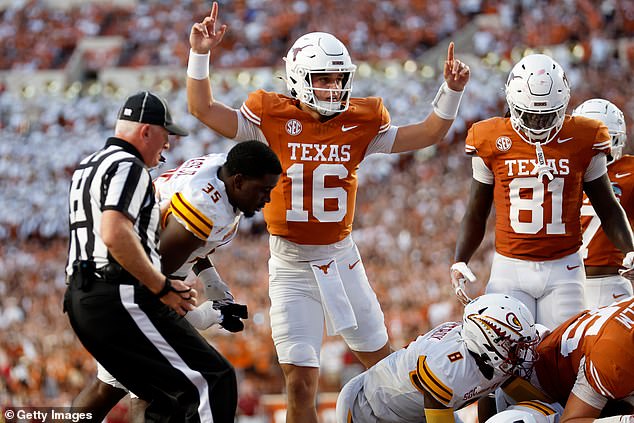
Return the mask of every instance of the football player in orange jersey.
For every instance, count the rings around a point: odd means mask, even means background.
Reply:
[[[537,324],[541,340],[536,347],[536,360],[529,378],[532,385],[526,385],[524,379],[515,379],[504,387],[504,392],[498,391],[496,396],[498,408],[505,408],[519,399],[523,401],[537,399],[543,401],[531,408],[531,401],[517,403],[525,407],[511,407],[506,409],[529,408],[547,412],[549,422],[572,423],[634,423],[634,355],[634,297],[604,307],[583,311],[551,331]],[[499,418],[486,420],[486,416],[480,420],[488,423],[514,421],[525,422],[536,420],[510,419],[510,414],[498,414]],[[559,418],[548,412],[549,408],[556,412]],[[542,418],[536,421],[546,421]]]
[[[619,275],[619,269],[624,257],[621,251],[612,244],[601,227],[598,217],[587,197],[584,197],[584,202],[581,210],[583,235],[582,254],[584,260],[586,275],[585,291],[586,307],[591,308],[607,305],[617,300],[633,295],[632,282]],[[627,140],[625,119],[621,110],[611,102],[603,99],[591,99],[584,102],[573,111],[572,116],[584,116],[602,121],[608,128],[612,141],[611,151],[608,157],[608,175],[617,198],[631,220],[634,216],[634,157],[629,155],[623,155],[623,149]]]
[[[580,212],[584,190],[592,201],[607,236],[626,256],[623,263],[627,271],[624,277],[633,278],[634,240],[629,223],[613,192],[607,175],[606,160],[611,144],[608,128],[599,121],[565,114],[570,95],[569,83],[561,66],[551,58],[542,54],[533,54],[525,57],[513,67],[506,82],[506,98],[510,111],[509,118],[493,118],[473,124],[467,135],[466,152],[472,156],[473,176],[471,193],[458,238],[455,254],[455,262],[450,271],[452,283],[459,298],[465,300],[464,282],[476,279],[467,264],[484,237],[486,222],[493,203],[496,211],[495,253],[486,292],[506,293],[523,301],[535,316],[536,322],[552,328],[584,309],[584,269],[580,251],[582,237]]]
[[[598,418],[609,400],[614,401],[621,401],[622,412],[634,414],[634,297],[602,308],[587,310],[571,318],[544,337],[537,347],[537,358],[532,382],[551,398],[565,405],[560,423],[634,423],[634,415],[617,416]]]
[[[340,334],[365,366],[369,367],[390,353],[390,348],[382,310],[368,280],[358,251],[350,235],[352,227],[357,187],[357,168],[366,156],[376,153],[394,153],[423,148],[443,139],[456,116],[462,92],[469,79],[469,67],[454,57],[454,45],[450,43],[444,69],[444,82],[433,102],[434,111],[421,122],[399,127],[391,125],[389,114],[380,98],[351,98],[351,90],[355,68],[345,46],[331,34],[319,32],[304,35],[295,42],[286,55],[286,80],[290,96],[258,90],[250,94],[238,111],[213,98],[209,81],[209,54],[219,45],[228,26],[217,25],[218,5],[214,2],[210,15],[193,26],[190,36],[191,49],[187,72],[187,89],[189,109],[205,125],[224,136],[236,140],[257,139],[268,144],[278,154],[284,170],[280,183],[272,192],[271,201],[263,210],[270,235],[271,258],[269,262],[272,334],[286,381],[288,422],[315,423],[317,419],[315,404],[319,371],[319,358],[325,322],[329,334]]]

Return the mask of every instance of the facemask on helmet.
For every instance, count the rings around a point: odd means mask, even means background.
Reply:
[[[502,294],[486,294],[475,299],[465,306],[463,321],[462,336],[469,350],[480,357],[484,362],[492,367],[497,374],[506,375],[530,376],[534,359],[534,347],[539,339],[535,327],[534,318],[524,304],[512,297]]]
[[[352,62],[346,47],[337,38],[330,34],[322,32],[313,32],[300,37],[291,48],[284,59],[286,63],[286,82],[291,95],[312,108],[324,116],[329,116],[348,110],[353,77],[356,67]],[[313,83],[320,75],[340,73],[343,78],[335,84],[329,84],[328,88],[314,88]]]
[[[508,77],[505,89],[507,101],[511,115],[510,119],[513,128],[523,140],[531,144],[538,143],[544,144],[552,140],[557,134],[563,125],[566,109],[570,96],[570,90],[568,82],[562,67],[550,57],[542,54],[534,54],[525,57],[514,66]]]
[[[626,125],[624,116],[621,110],[612,103],[604,99],[589,99],[577,107],[572,114],[574,116],[581,116],[598,120],[604,123],[607,127],[612,140],[611,153],[608,162],[610,164],[618,160],[622,157],[623,149],[626,142]]]

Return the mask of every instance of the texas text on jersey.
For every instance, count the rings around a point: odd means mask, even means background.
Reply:
[[[479,156],[495,178],[494,197],[496,216],[496,251],[507,257],[537,261],[557,259],[575,253],[581,245],[580,213],[584,175],[595,155],[610,153],[610,138],[607,128],[597,121],[585,118],[567,116],[557,137],[548,143],[541,146],[547,164],[551,169],[552,179],[538,177],[538,166],[536,158],[536,147],[522,140],[513,129],[509,118],[494,118],[476,123],[469,130],[466,142],[466,154]]]
[[[361,161],[372,152],[372,141],[390,128],[390,117],[381,100],[377,98],[351,98],[349,109],[326,122],[320,122],[298,107],[298,100],[282,95],[259,90],[250,94],[240,110],[243,116],[251,123],[258,126],[269,145],[277,154],[284,170],[281,180],[271,195],[271,201],[263,210],[269,232],[273,235],[281,236],[295,243],[324,245],[340,241],[350,234],[353,221],[356,192],[358,183],[356,172]]]

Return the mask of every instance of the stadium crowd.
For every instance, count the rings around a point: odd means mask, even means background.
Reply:
[[[608,41],[634,32],[634,5],[629,0],[568,0],[562,1],[522,0],[504,1],[500,0],[384,1],[377,0],[345,3],[334,0],[314,2],[308,0],[242,1],[222,2],[224,20],[232,24],[222,47],[212,59],[215,66],[228,67],[274,66],[285,53],[290,42],[303,33],[317,30],[336,33],[349,48],[351,55],[357,60],[370,61],[416,57],[467,24],[477,14],[498,15],[500,24],[489,27],[478,35],[480,55],[492,53],[508,57],[516,46],[541,46],[575,42],[586,45],[586,60],[599,61],[609,52]],[[48,8],[45,0],[12,1],[0,14],[0,69],[59,69],[65,66],[76,47],[84,37],[101,36],[121,36],[126,40],[117,57],[102,57],[97,65],[126,66],[172,65],[184,67],[187,59],[189,23],[197,21],[208,12],[208,2],[200,0],[129,2],[125,5],[97,2],[83,2],[81,6],[68,9]],[[41,34],[46,34],[46,43],[41,42]]]
[[[382,2],[286,1],[242,1],[223,4],[223,17],[232,23],[227,39],[213,64],[222,68],[278,66],[289,44],[299,33],[317,29],[336,32],[348,46],[355,62],[415,58],[427,48],[444,40],[478,13],[497,14],[504,25],[479,31],[474,39],[476,54],[471,62],[472,76],[457,119],[445,143],[414,154],[372,157],[360,171],[360,186],[354,236],[364,258],[367,273],[381,301],[393,346],[399,348],[440,321],[459,319],[459,304],[451,294],[448,276],[458,226],[466,203],[470,178],[469,160],[462,154],[464,137],[471,122],[505,112],[503,93],[504,69],[489,66],[485,58],[490,52],[509,58],[517,46],[551,45],[574,41],[587,47],[581,56],[563,47],[557,59],[567,71],[573,87],[572,107],[591,97],[608,98],[625,112],[630,128],[634,114],[634,84],[627,60],[619,60],[614,47],[618,38],[634,33],[634,3],[624,0],[604,0],[597,8],[590,0],[561,1],[551,14],[550,1],[518,0],[513,2],[464,0]],[[0,79],[0,178],[3,193],[0,221],[0,405],[67,405],[95,373],[94,361],[82,348],[61,313],[67,228],[66,197],[69,175],[78,159],[101,145],[113,126],[119,98],[100,95],[40,95],[26,98],[9,90]],[[95,2],[67,11],[46,8],[41,1],[15,2],[0,13],[0,69],[25,70],[63,68],[81,37],[101,35],[122,35],[126,41],[116,66],[172,65],[183,69],[183,80],[175,81],[167,96],[176,118],[191,130],[191,136],[173,143],[166,165],[157,174],[195,155],[228,150],[231,144],[208,131],[186,112],[184,84],[188,24],[208,10],[206,1],[182,1],[179,7],[168,1],[142,2],[130,9]],[[261,215],[241,226],[241,234],[227,249],[216,252],[219,272],[231,286],[236,299],[249,305],[250,315],[245,331],[235,335],[212,327],[204,335],[238,368],[244,391],[240,406],[242,414],[257,413],[257,395],[282,392],[283,383],[270,336],[267,288],[268,247]],[[379,65],[358,70],[354,84],[354,96],[374,95],[383,97],[389,110],[406,123],[429,113],[439,76],[422,77],[403,68],[383,68]],[[322,355],[322,389],[335,391],[360,369],[337,338],[329,338]],[[215,85],[217,96],[233,106],[255,88],[284,91],[274,69],[254,70],[249,84],[240,83],[232,71],[223,72],[224,83]],[[477,275],[486,282],[493,245],[490,233],[471,266]],[[47,33],[46,44],[36,38]],[[518,25],[527,31],[509,30]]]

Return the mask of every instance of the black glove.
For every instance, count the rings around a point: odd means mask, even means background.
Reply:
[[[244,330],[244,323],[239,319],[248,319],[248,310],[246,305],[234,303],[228,303],[219,301],[217,305],[214,300],[214,308],[220,310],[222,317],[220,324],[222,327],[231,332],[238,332]]]

